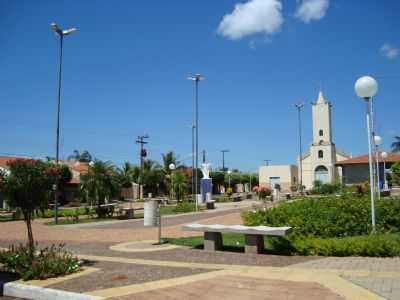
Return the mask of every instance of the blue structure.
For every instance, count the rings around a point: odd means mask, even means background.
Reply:
[[[211,178],[203,179],[205,178],[201,179],[201,184],[200,188],[201,194],[201,199],[202,203],[205,203],[207,199],[208,192],[211,198],[212,190],[212,180]]]

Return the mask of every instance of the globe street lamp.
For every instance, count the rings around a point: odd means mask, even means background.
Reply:
[[[386,191],[390,188],[388,188],[388,184],[386,174],[386,160],[388,156],[388,153],[386,152],[382,152],[381,155],[382,160],[383,160],[384,180],[384,191]]]
[[[380,176],[379,157],[379,144],[380,146],[382,142],[382,138],[379,136],[375,135],[374,138],[375,149],[376,167],[376,171],[377,187],[378,199],[380,200],[381,195],[380,194],[381,190],[380,181]]]
[[[355,86],[355,91],[358,97],[363,98],[366,104],[366,117],[367,125],[368,145],[369,165],[370,181],[371,203],[371,209],[372,229],[375,233],[375,203],[374,186],[373,157],[372,153],[373,149],[372,142],[372,136],[371,132],[373,131],[372,124],[371,113],[372,115],[372,97],[377,93],[378,89],[378,85],[375,79],[369,76],[363,76],[356,81]]]
[[[60,40],[60,51],[59,62],[58,83],[58,87],[57,110],[57,114],[56,137],[56,165],[60,164],[59,163],[59,147],[60,125],[60,119],[61,97],[61,88],[62,68],[63,46],[63,41],[64,37],[73,33],[77,31],[76,27],[65,30],[60,29],[56,23],[51,23],[50,26],[54,33],[59,36]],[[55,223],[58,224],[58,179],[57,177],[55,188],[55,204],[54,208],[55,212]]]
[[[230,190],[231,187],[231,175],[232,171],[230,170],[227,171],[228,177],[228,186]]]

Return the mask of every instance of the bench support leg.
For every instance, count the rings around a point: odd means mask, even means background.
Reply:
[[[247,234],[246,236],[245,234],[245,251],[246,253],[259,254],[264,252],[264,239],[263,235],[251,235]]]
[[[223,246],[222,239],[222,234],[219,232],[204,232],[204,250],[209,251],[213,251],[222,250],[222,244]]]

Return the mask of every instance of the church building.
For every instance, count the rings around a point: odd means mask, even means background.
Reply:
[[[337,150],[333,140],[332,132],[331,111],[332,106],[329,102],[325,100],[321,90],[315,103],[312,103],[312,118],[313,140],[308,152],[301,156],[301,169],[300,166],[300,161],[298,157],[299,173],[302,169],[302,182],[306,189],[312,189],[315,181],[319,181],[323,183],[331,183],[340,182],[341,172],[336,165],[336,163],[350,158],[350,156]]]
[[[284,192],[288,192],[299,186],[300,180],[306,190],[313,189],[315,180],[324,183],[331,183],[342,182],[342,168],[339,162],[347,160],[352,157],[336,149],[336,145],[333,141],[332,130],[331,110],[332,106],[324,97],[322,91],[320,91],[317,100],[312,105],[312,117],[313,139],[308,152],[301,156],[301,166],[299,156],[297,159],[297,166],[291,165],[283,165],[261,166],[259,169],[259,184],[272,189],[278,187]],[[300,171],[303,176],[300,178]]]

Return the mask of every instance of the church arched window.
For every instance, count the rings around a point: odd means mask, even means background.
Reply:
[[[323,136],[323,130],[319,130],[319,136]]]
[[[324,151],[320,150],[318,152],[318,158],[323,158],[323,152]]]

